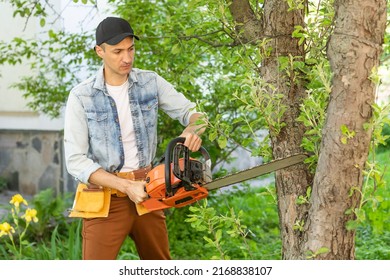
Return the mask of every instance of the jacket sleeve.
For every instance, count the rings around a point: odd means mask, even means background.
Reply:
[[[190,118],[193,113],[196,113],[196,104],[188,99],[181,93],[176,90],[173,85],[157,74],[157,83],[159,103],[159,107],[165,112],[172,118],[179,121],[183,126],[188,126]]]
[[[89,146],[87,120],[80,100],[71,92],[68,98],[65,110],[64,133],[64,150],[66,167],[69,173],[78,180],[84,183],[88,183],[89,178],[91,174],[102,167],[87,157]]]

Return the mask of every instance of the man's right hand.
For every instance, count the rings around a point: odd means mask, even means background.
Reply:
[[[149,198],[148,194],[145,192],[146,182],[144,181],[139,181],[125,180],[130,183],[129,186],[124,187],[122,191],[122,192],[127,194],[130,199],[131,200],[136,204],[142,203],[144,201]]]
[[[121,192],[126,194],[134,203],[138,204],[144,201],[149,198],[148,194],[145,192],[146,182],[144,181],[135,181],[118,177],[100,168],[93,173],[91,175],[89,179],[89,183],[98,185],[103,186],[114,188]]]

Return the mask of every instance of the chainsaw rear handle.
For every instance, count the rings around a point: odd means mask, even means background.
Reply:
[[[186,138],[184,137],[179,137],[170,141],[166,149],[165,154],[165,180],[166,190],[167,196],[171,196],[173,195],[171,183],[171,159],[173,150],[178,143],[184,143]],[[209,154],[206,149],[202,146],[201,146],[199,150],[202,154],[206,161],[210,160],[210,158]]]

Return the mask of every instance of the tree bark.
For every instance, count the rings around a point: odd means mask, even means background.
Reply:
[[[373,69],[378,66],[384,35],[386,23],[386,0],[361,0],[349,1],[335,0],[335,28],[328,45],[327,53],[333,73],[333,85],[324,128],[320,155],[314,182],[310,209],[307,224],[304,248],[305,252],[310,252],[311,257],[318,259],[354,259],[355,253],[354,246],[355,230],[346,230],[346,222],[356,217],[346,214],[346,209],[358,207],[361,198],[358,191],[349,196],[352,188],[361,188],[363,183],[363,170],[368,156],[371,131],[363,129],[363,125],[369,122],[372,115],[372,105],[374,101],[375,85],[370,79]],[[351,134],[346,144],[342,144],[342,126],[346,127]],[[327,248],[327,252],[318,254],[320,248]]]

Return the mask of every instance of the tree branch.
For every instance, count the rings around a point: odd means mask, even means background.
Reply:
[[[262,19],[259,20],[256,16],[251,6],[250,5],[249,0],[233,0],[229,7],[230,11],[235,22],[237,23],[236,28],[237,37],[240,41],[245,43],[257,41],[263,37],[262,34],[264,34],[263,29],[263,24]]]

